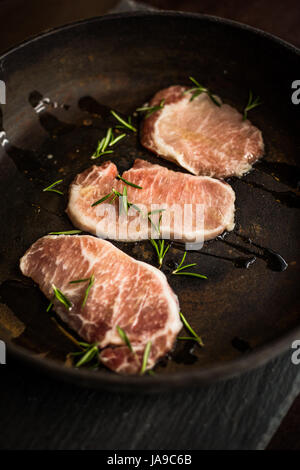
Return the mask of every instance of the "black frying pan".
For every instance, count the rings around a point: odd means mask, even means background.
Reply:
[[[298,178],[297,159],[299,151],[299,110],[291,101],[291,83],[299,77],[299,50],[263,32],[222,19],[191,14],[151,12],[109,16],[85,21],[60,28],[33,39],[11,50],[0,59],[0,70],[7,87],[7,104],[1,107],[1,126],[6,134],[1,133],[0,170],[0,218],[0,301],[1,337],[8,342],[9,351],[38,369],[82,385],[146,391],[204,383],[231,376],[257,366],[286,349],[300,332],[298,284],[299,259]],[[196,77],[226,102],[242,110],[247,100],[249,88],[262,98],[263,105],[250,113],[250,119],[263,131],[266,147],[266,158],[248,175],[241,180],[229,180],[237,194],[236,231],[221,239],[206,243],[202,251],[188,254],[188,261],[198,263],[198,271],[210,277],[207,282],[195,278],[171,276],[172,264],[180,259],[183,252],[180,246],[173,245],[169,252],[164,270],[172,287],[179,297],[182,310],[205,342],[203,350],[180,341],[170,355],[155,367],[156,376],[122,377],[105,370],[76,369],[64,364],[67,353],[74,350],[74,345],[61,332],[46,310],[47,302],[36,286],[19,272],[18,260],[35,240],[51,231],[73,229],[65,213],[66,199],[53,193],[43,193],[42,188],[62,177],[64,193],[76,174],[91,164],[90,157],[100,136],[112,121],[108,114],[111,107],[127,116],[159,89],[174,84],[189,84],[188,75]],[[118,145],[113,158],[121,171],[130,167],[136,156],[179,170],[175,166],[147,152],[133,135]],[[136,244],[116,243],[118,247],[138,259],[157,264],[149,241]],[[45,110],[38,104],[46,98]],[[290,265],[286,270],[283,259]]]

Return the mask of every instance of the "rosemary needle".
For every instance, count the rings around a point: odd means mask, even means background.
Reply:
[[[204,279],[207,279],[207,276],[196,273],[190,272],[186,272],[185,270],[186,268],[195,266],[198,264],[194,263],[188,264],[183,266],[183,263],[186,257],[187,252],[185,250],[185,252],[180,263],[176,269],[172,272],[172,274],[177,275],[183,275],[196,277]]]
[[[99,350],[98,347],[98,343],[94,343],[88,346],[84,352],[82,353],[84,353],[81,359],[76,363],[75,367],[79,368],[80,367],[85,364],[91,361],[97,355]],[[75,355],[76,353],[72,354]]]
[[[55,297],[64,305],[67,310],[69,310],[70,309],[72,305],[69,299],[53,284],[52,283],[52,288],[54,292]]]
[[[126,137],[126,134],[124,133],[120,135],[115,138],[109,143],[109,147],[113,146],[114,145],[121,140]]]
[[[98,141],[98,145],[96,151],[92,156],[91,159],[96,159],[104,155],[113,153],[113,150],[109,150],[106,148],[111,147],[114,145],[126,136],[126,134],[122,134],[116,137],[114,137],[112,128],[108,128],[105,138],[104,136],[101,141]]]
[[[187,90],[183,93],[192,93],[192,95],[190,99],[190,101],[192,101],[198,96],[203,93],[206,93],[214,104],[219,107],[221,106],[221,105],[209,90],[201,85],[195,78],[190,76],[189,79],[194,83],[195,87]]]
[[[179,313],[184,325],[192,335],[198,343],[199,345],[203,347],[204,345],[204,344],[200,336],[195,332],[186,319],[182,313],[183,312],[179,312]]]
[[[111,197],[112,195],[113,197],[113,192],[112,192],[108,194],[104,196],[104,197],[97,201],[92,204],[91,207],[93,207],[99,204],[100,204]]]
[[[141,368],[140,375],[143,375],[146,371],[147,366],[149,357],[152,344],[151,341],[148,341],[145,348],[143,356],[142,366]]]
[[[71,281],[68,283],[73,284],[80,283],[90,281],[90,278],[86,278],[84,279],[80,279]]]
[[[124,185],[122,198],[123,206],[124,210],[127,215],[128,212],[128,206],[127,191],[127,187],[125,186]]]
[[[80,230],[72,230],[68,231],[55,232],[51,232],[47,235],[72,235],[82,233],[82,231]]]
[[[131,121],[128,117],[128,122],[127,122],[122,118],[113,110],[110,111],[115,118],[117,120],[121,123],[122,127],[128,128],[129,129],[134,132],[137,132],[137,130],[131,123]],[[120,127],[119,125],[118,127]]]
[[[117,175],[117,178],[124,182],[126,184],[133,187],[138,189],[142,189],[142,187],[137,185],[133,183],[128,181],[119,175]]]
[[[84,307],[87,301],[88,296],[91,288],[94,283],[95,279],[94,275],[93,273],[89,279],[89,283],[85,292],[85,294],[84,299],[82,303],[82,307]]]
[[[121,338],[125,343],[127,345],[131,352],[134,352],[132,346],[128,337],[125,332],[120,326],[116,326],[118,333]]]
[[[165,99],[162,99],[159,104],[160,105],[152,106],[144,106],[136,109],[137,112],[146,112],[146,113],[145,117],[147,118],[153,113],[163,108],[165,103]]]
[[[56,189],[52,189],[63,181],[61,178],[60,180],[58,180],[47,187],[43,189],[43,192],[53,192],[57,193],[61,195],[63,195],[63,192],[60,191]]]

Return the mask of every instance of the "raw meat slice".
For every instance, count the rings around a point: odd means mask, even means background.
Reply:
[[[121,374],[134,374],[139,372],[145,347],[148,341],[152,342],[147,368],[153,367],[157,360],[172,349],[176,336],[182,327],[179,315],[179,306],[177,297],[171,289],[164,274],[152,266],[134,259],[122,252],[109,242],[90,236],[79,236],[62,235],[58,236],[46,236],[36,241],[20,260],[20,267],[23,274],[32,278],[48,298],[53,299],[53,285],[60,289],[72,304],[71,309],[67,308],[55,298],[54,309],[62,319],[83,338],[90,343],[98,342],[101,350],[100,357],[107,367]],[[95,279],[83,308],[82,304],[88,283],[69,284],[74,280],[89,278],[93,274]],[[132,354],[118,333],[115,326],[120,326],[126,333],[136,354]]]
[[[67,213],[75,226],[104,238],[119,240],[132,241],[158,237],[157,231],[144,215],[153,210],[165,209],[161,214],[160,234],[162,238],[178,240],[201,245],[203,240],[212,239],[226,230],[231,231],[234,226],[234,209],[235,193],[227,183],[208,177],[193,176],[189,174],[170,170],[159,165],[154,165],[144,160],[136,160],[133,167],[122,175],[127,181],[142,187],[140,190],[127,185],[128,201],[140,208],[140,213],[132,206],[127,214],[122,210],[120,214],[117,198],[113,204],[108,204],[108,200],[92,208],[93,203],[111,192],[113,187],[122,194],[124,183],[116,178],[118,173],[116,166],[112,162],[107,162],[100,166],[93,166],[77,176],[71,185]],[[157,212],[153,217],[157,229],[159,215]]]
[[[163,158],[170,160],[194,174],[222,178],[230,176],[241,176],[249,171],[254,163],[263,155],[264,145],[261,132],[248,120],[243,121],[242,115],[234,108],[224,103],[219,107],[211,100],[207,94],[203,93],[191,101],[191,93],[184,94],[187,88],[179,86],[172,86],[157,93],[150,102],[149,106],[156,106],[164,99],[165,103],[162,109],[153,113],[143,120],[141,128],[141,144]]]

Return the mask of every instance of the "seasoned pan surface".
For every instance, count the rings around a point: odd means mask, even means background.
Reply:
[[[107,16],[73,24],[42,35],[10,51],[0,59],[1,71],[7,87],[7,104],[1,107],[0,192],[1,199],[0,210],[0,333],[16,356],[52,374],[83,385],[140,390],[150,390],[208,382],[245,371],[260,364],[284,350],[300,332],[298,283],[299,279],[299,200],[298,196],[299,110],[291,101],[291,84],[297,77],[299,66],[299,51],[283,42],[264,33],[229,21],[199,15],[153,12]],[[154,377],[121,377],[104,370],[78,370],[67,366],[66,356],[75,346],[60,331],[51,315],[46,313],[47,301],[32,281],[22,276],[18,266],[19,259],[36,239],[52,231],[69,230],[73,228],[65,213],[68,186],[76,174],[91,165],[90,157],[98,141],[112,121],[110,108],[128,116],[159,89],[174,84],[189,85],[189,75],[196,77],[225,101],[242,111],[251,88],[264,104],[250,113],[250,120],[262,130],[266,146],[265,158],[242,180],[229,180],[236,193],[236,230],[222,238],[206,243],[200,252],[188,252],[188,261],[198,264],[197,271],[208,276],[208,281],[171,274],[173,263],[181,259],[183,253],[181,245],[172,244],[163,270],[180,301],[181,309],[205,342],[203,350],[179,341],[171,355],[156,365]],[[138,137],[132,134],[119,143],[111,157],[121,171],[130,168],[136,156],[178,171],[178,167],[154,156],[139,145]],[[137,243],[115,243],[118,247],[137,259],[156,265],[156,259],[149,241]],[[63,197],[41,190],[57,179],[63,179]]]

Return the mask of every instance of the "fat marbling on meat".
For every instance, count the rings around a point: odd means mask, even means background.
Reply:
[[[141,142],[143,146],[152,151],[161,157],[172,161],[195,175],[205,175],[220,178],[232,176],[241,176],[249,171],[254,163],[263,155],[264,145],[261,131],[247,119],[243,121],[243,116],[236,109],[229,105],[221,102],[220,98],[216,98],[221,103],[220,108],[213,102],[207,93],[202,93],[191,101],[192,93],[184,93],[189,89],[179,86],[172,86],[156,93],[150,102],[149,106],[158,106],[164,99],[164,105],[162,109],[154,112],[143,120],[141,128]]]
[[[142,218],[141,213],[146,214],[152,210],[165,209],[161,214],[160,233],[161,237],[167,239],[174,239],[190,243],[200,243],[205,240],[213,239],[225,230],[230,231],[234,228],[235,194],[230,185],[222,181],[209,177],[195,176],[177,171],[172,171],[162,166],[138,159],[131,169],[123,173],[122,177],[128,181],[143,188],[139,189],[127,185],[127,201],[142,209],[140,213],[132,206],[127,214],[118,210],[119,202],[116,198],[113,204],[108,204],[109,200],[92,208],[93,203],[100,200],[111,192],[113,188],[123,193],[124,183],[117,178],[118,172],[116,165],[110,161],[98,166],[94,165],[77,176],[70,187],[69,200],[67,212],[74,225],[81,229],[105,238],[127,241],[133,241],[151,238],[158,238],[152,225],[146,217]],[[107,209],[113,218],[108,218]],[[140,223],[134,225],[135,219]],[[152,217],[158,217],[158,213]]]
[[[90,236],[66,235],[46,236],[36,241],[20,260],[21,272],[35,281],[48,299],[53,301],[55,310],[60,317],[87,342],[99,344],[101,361],[109,368],[121,374],[134,374],[140,372],[145,347],[148,342],[152,342],[147,368],[152,368],[158,359],[170,351],[182,326],[179,314],[179,305],[177,297],[170,287],[164,274],[153,266],[133,259],[107,241]],[[89,278],[93,274],[95,279],[84,307],[82,303],[87,285],[84,283],[70,284],[70,281]],[[67,309],[60,301],[53,297],[53,285],[60,289],[71,303],[71,308]],[[127,347],[117,331],[117,325],[123,329],[130,341],[135,354]]]

